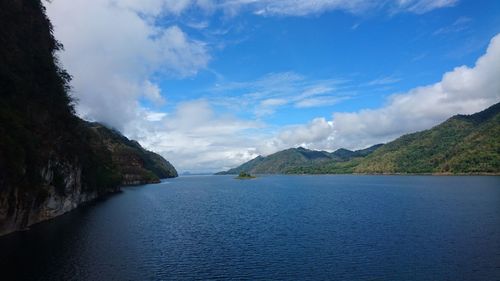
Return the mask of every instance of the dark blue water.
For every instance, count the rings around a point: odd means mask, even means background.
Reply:
[[[54,220],[34,226],[31,230],[0,238],[0,262],[1,278],[12,276],[8,280],[206,280],[210,279],[323,280],[500,280],[500,177],[366,176],[272,176],[240,181],[227,176],[201,176],[172,179],[159,184],[127,188],[121,193],[72,212]]]

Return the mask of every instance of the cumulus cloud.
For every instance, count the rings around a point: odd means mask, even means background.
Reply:
[[[497,76],[500,72],[500,34],[492,39],[485,54],[477,60],[473,67],[461,66],[443,75],[442,80],[434,84],[415,88],[405,93],[395,94],[388,99],[385,106],[375,109],[367,109],[354,112],[338,112],[333,114],[332,127],[324,127],[324,136],[311,128],[318,128],[317,121],[286,133],[287,138],[297,145],[308,140],[295,139],[291,136],[303,134],[308,131],[312,136],[323,136],[315,139],[311,145],[330,150],[341,147],[352,148],[361,148],[377,143],[389,141],[403,134],[417,131],[429,128],[456,114],[472,114],[500,101],[500,80]]]
[[[328,121],[324,118],[316,118],[307,124],[303,125],[298,125],[287,128],[280,132],[277,137],[275,143],[277,147],[285,147],[304,146],[302,147],[321,149],[331,146],[331,142],[333,141],[333,125],[331,121]]]
[[[252,159],[258,155],[257,147],[266,137],[256,133],[257,129],[262,128],[264,124],[254,121],[240,119],[232,115],[217,113],[206,99],[180,103],[172,114],[167,115],[151,112],[145,112],[153,122],[145,122],[140,118],[136,119],[134,126],[129,126],[126,134],[138,140],[146,147],[168,157],[180,171],[188,170],[198,172],[215,171],[237,165],[244,161]]]
[[[59,54],[64,66],[74,77],[72,84],[74,95],[78,100],[77,112],[85,118],[102,121],[122,130],[126,124],[139,116],[140,106],[138,99],[145,98],[160,104],[164,102],[164,98],[159,87],[150,78],[152,74],[160,72],[167,76],[182,77],[196,74],[198,70],[205,67],[210,59],[207,48],[204,43],[191,39],[176,25],[163,28],[153,25],[147,16],[153,17],[162,11],[175,12],[189,4],[188,1],[172,1],[178,3],[172,6],[168,1],[127,1],[97,0],[90,3],[85,0],[76,0],[72,1],[53,1],[47,4],[47,12],[55,28],[55,35],[65,46],[65,51]]]
[[[427,129],[456,114],[472,114],[500,101],[500,80],[497,76],[500,71],[500,34],[492,39],[485,54],[478,59],[473,67],[460,66],[444,74],[439,82],[429,85],[415,88],[408,91],[390,96],[383,107],[372,109],[366,109],[355,112],[339,112],[333,113],[332,119],[316,118],[307,123],[290,126],[264,134],[257,130],[265,125],[236,119],[223,119],[215,114],[205,102],[190,104],[185,108],[181,107],[177,110],[175,122],[189,122],[188,126],[172,127],[159,138],[158,143],[151,143],[155,147],[162,146],[170,155],[174,155],[183,160],[188,153],[194,153],[179,166],[187,167],[193,163],[201,163],[198,169],[219,170],[215,167],[227,168],[233,167],[259,155],[267,155],[286,148],[302,146],[312,149],[332,151],[339,148],[360,149],[379,143],[390,141],[406,133]],[[281,105],[286,99],[271,98],[262,101],[268,106]],[[321,87],[300,91],[303,96],[322,93]],[[300,75],[277,75],[282,80],[302,81]],[[203,116],[186,121],[181,120],[189,117],[193,111]],[[182,142],[195,144],[185,146],[185,151],[179,151],[179,147],[183,147]],[[184,131],[187,127],[193,127],[191,135]],[[207,127],[196,127],[205,120]],[[379,79],[383,82],[393,82],[386,79]],[[194,146],[196,153],[189,151]],[[148,137],[143,142],[153,139]]]

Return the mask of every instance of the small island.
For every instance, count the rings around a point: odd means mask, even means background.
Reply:
[[[240,172],[238,176],[237,175],[236,179],[253,179],[257,177],[245,172]]]

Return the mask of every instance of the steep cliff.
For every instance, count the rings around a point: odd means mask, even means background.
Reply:
[[[85,202],[106,194],[118,191],[121,184],[155,182],[164,177],[172,177],[177,175],[174,168],[160,156],[145,150],[137,143],[127,139],[116,132],[102,126],[85,122],[74,115],[71,97],[68,94],[70,76],[58,64],[54,53],[62,47],[52,36],[52,27],[39,0],[13,0],[0,2],[0,182],[0,235],[28,227],[33,224],[62,214]],[[117,140],[113,141],[108,138],[112,134]]]

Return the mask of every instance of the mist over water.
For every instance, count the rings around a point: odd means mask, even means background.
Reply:
[[[354,176],[265,176],[252,180],[236,180],[229,176],[192,176],[166,180],[160,184],[124,188],[122,193],[99,201],[48,222],[34,226],[31,230],[0,238],[0,271],[19,280],[187,280],[228,279],[329,280],[500,280],[500,177],[372,176]]]

